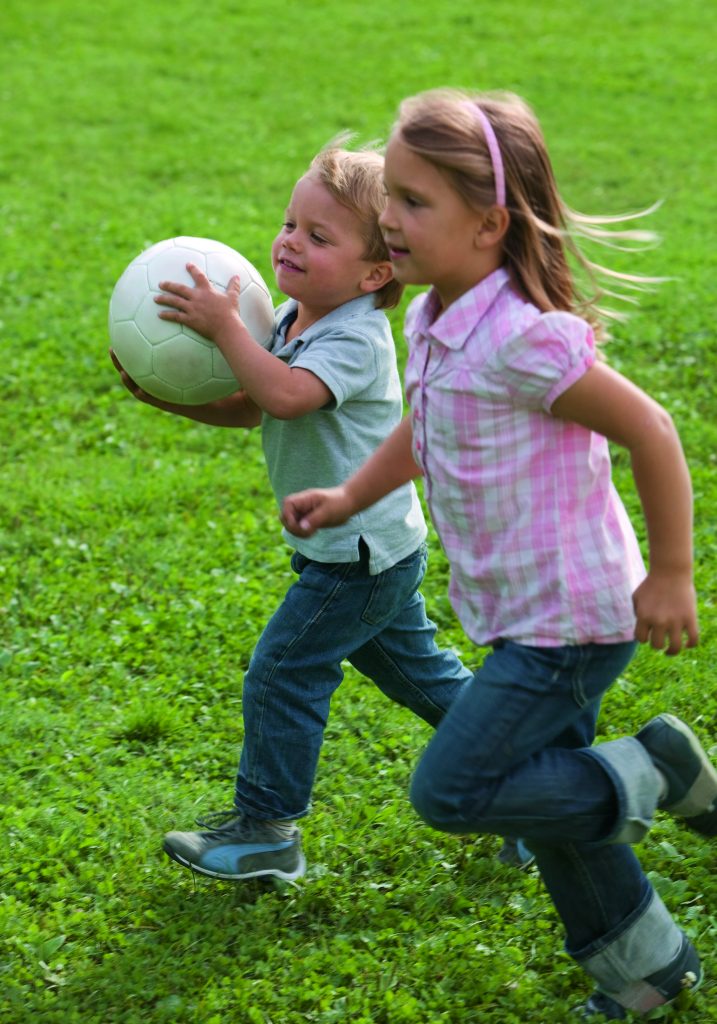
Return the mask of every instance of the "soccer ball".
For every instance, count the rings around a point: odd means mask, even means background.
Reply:
[[[267,286],[254,266],[236,251],[220,242],[197,237],[177,237],[157,243],[135,258],[120,277],[113,291],[109,306],[109,334],[112,346],[120,362],[129,375],[141,388],[154,397],[179,404],[200,404],[224,397],[241,387],[218,347],[186,326],[159,318],[160,307],[154,302],[154,296],[160,292],[159,282],[165,280],[195,285],[185,265],[190,261],[198,266],[215,286],[225,289],[233,276],[239,275],[241,282],[239,305],[242,320],[255,340],[266,348],[270,344],[274,319],[272,302]]]

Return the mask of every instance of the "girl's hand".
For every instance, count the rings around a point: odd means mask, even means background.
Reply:
[[[291,533],[300,537],[310,537],[320,528],[338,526],[347,521],[355,511],[351,504],[345,485],[333,488],[320,490],[316,489],[304,491],[287,496],[282,504],[281,520],[286,529]]]
[[[651,571],[632,596],[637,620],[635,636],[640,643],[649,643],[654,648],[672,656],[679,654],[683,646],[683,635],[687,635],[684,647],[691,648],[698,644],[698,630],[695,591],[690,573]]]
[[[241,287],[240,278],[236,276],[231,279],[225,292],[214,287],[203,272],[192,263],[188,263],[187,268],[195,283],[194,288],[176,282],[164,281],[160,282],[161,294],[155,296],[156,304],[171,307],[159,313],[160,318],[180,323],[189,327],[204,337],[216,341],[228,324],[241,323],[239,312],[239,296]]]

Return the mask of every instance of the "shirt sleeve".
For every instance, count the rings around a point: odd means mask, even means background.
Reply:
[[[541,315],[527,328],[511,336],[499,351],[495,371],[515,404],[536,410],[550,411],[552,404],[594,364],[596,357],[594,335],[591,326],[579,316],[565,312],[550,312]]]
[[[345,327],[338,327],[312,339],[297,355],[291,363],[293,367],[308,370],[316,375],[331,391],[337,408],[350,399],[362,393],[373,384],[378,374],[378,356],[376,342],[371,333]]]

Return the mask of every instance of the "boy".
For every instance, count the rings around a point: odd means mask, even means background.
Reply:
[[[211,877],[234,880],[269,874],[292,881],[306,871],[297,819],[306,815],[331,698],[342,679],[341,660],[347,659],[391,698],[435,726],[471,674],[451,652],[439,650],[418,589],[425,570],[425,521],[412,483],[337,530],[322,531],[306,542],[283,532],[294,550],[290,564],[298,577],[262,633],[243,680],[244,737],[232,811],[211,816],[201,832],[168,832],[163,845],[167,854],[179,863]],[[195,288],[162,281],[161,317],[188,325],[217,344],[243,386],[234,396],[201,406],[181,406],[157,400],[141,391],[111,354],[126,386],[137,398],[166,411],[218,426],[260,428],[270,481],[279,506],[287,494],[309,486],[333,486],[355,471],[389,434],[402,416],[402,393],[389,323],[383,310],[398,304],[402,290],[394,276],[377,220],[384,205],[382,156],[372,152],[351,152],[333,146],[321,152],[294,188],[282,228],[271,249],[277,285],[290,298],[276,310],[275,335],[269,351],[254,343],[237,312],[238,281],[231,282],[226,294],[214,290],[204,275],[190,266]]]

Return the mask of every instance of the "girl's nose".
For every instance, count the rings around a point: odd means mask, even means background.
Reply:
[[[395,226],[395,224],[392,212],[392,207],[390,202],[387,202],[384,208],[378,218],[378,223],[380,228],[387,229]]]

